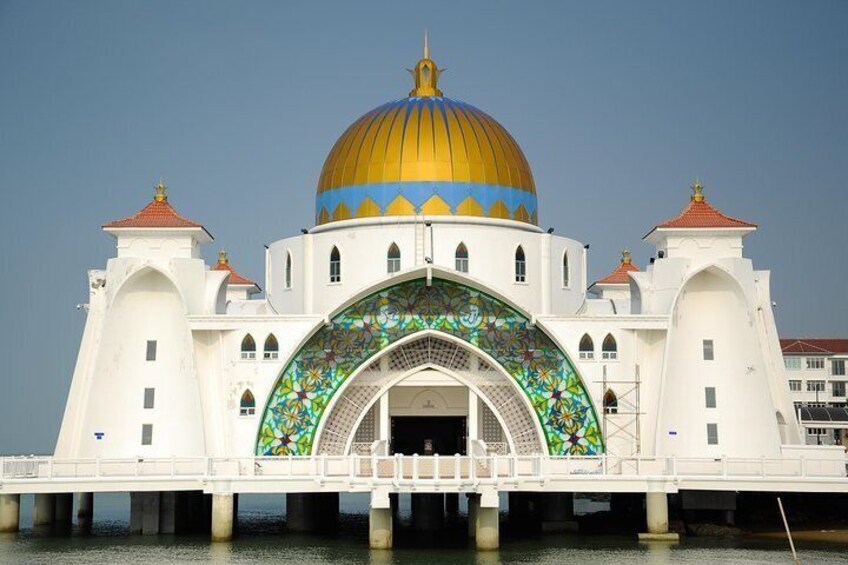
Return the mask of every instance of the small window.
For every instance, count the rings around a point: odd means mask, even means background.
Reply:
[[[824,369],[825,363],[824,358],[820,357],[808,357],[806,360],[807,369],[811,369],[816,370]]]
[[[617,344],[615,338],[609,333],[605,338],[602,344],[602,358],[606,360],[617,360]]]
[[[292,257],[290,252],[287,253],[285,268],[285,288],[289,290],[292,286]]]
[[[784,362],[786,370],[801,370],[801,357],[784,357]]]
[[[255,414],[255,399],[251,391],[248,388],[243,394],[240,400],[240,408],[239,410],[240,416],[250,416]]]
[[[521,283],[526,282],[526,263],[525,254],[522,247],[519,245],[515,252],[515,282]]]
[[[156,361],[157,345],[157,340],[148,340],[146,343],[146,361]]]
[[[703,356],[704,360],[710,360],[708,361],[714,360],[714,349],[713,340],[703,340]]]
[[[241,345],[241,359],[256,359],[256,344],[254,338],[248,333],[243,339]]]
[[[614,392],[610,389],[608,389],[605,394],[603,400],[604,413],[609,414],[617,414],[618,410],[618,404],[617,397]]]
[[[331,251],[330,258],[330,273],[329,279],[330,283],[337,283],[341,282],[341,260],[340,253],[337,247],[334,246]]]
[[[716,408],[716,389],[713,387],[705,387],[705,404],[706,408]]]
[[[155,393],[155,388],[144,388],[144,409],[154,409]]]
[[[279,349],[278,342],[276,338],[273,333],[269,334],[265,341],[263,355],[264,360],[272,360],[278,358],[278,353]]]
[[[716,423],[707,423],[707,443],[710,445],[718,445],[718,431]]]
[[[388,250],[387,255],[387,273],[392,274],[401,271],[401,256],[400,251],[398,247],[395,243],[392,243]]]
[[[562,262],[562,284],[563,288],[568,288],[570,284],[570,275],[568,255],[567,251],[563,253]]]
[[[846,364],[845,359],[833,359],[832,362],[832,375],[839,376],[846,376]]]
[[[594,348],[593,341],[588,334],[584,334],[580,341],[579,346],[579,358],[583,360],[589,360],[594,359]]]
[[[789,385],[790,391],[795,392],[800,392],[802,389],[802,381],[800,380],[789,380]]]
[[[826,435],[827,431],[823,428],[807,428],[807,435],[814,436],[821,436]]]
[[[821,380],[808,380],[807,383],[807,392],[824,392],[825,388],[825,381]]]
[[[832,382],[832,397],[846,397],[846,382],[842,381],[843,382]]]
[[[455,269],[460,272],[468,273],[469,267],[469,256],[467,248],[464,243],[460,243],[457,247],[455,253]]]
[[[142,435],[141,444],[147,446],[152,445],[153,433],[153,424],[142,424]]]

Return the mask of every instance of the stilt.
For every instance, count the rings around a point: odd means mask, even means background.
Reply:
[[[445,509],[445,494],[423,493],[415,493],[411,495],[412,503],[412,517],[413,527],[420,532],[429,532],[438,531],[442,529],[444,525]]]
[[[35,494],[33,518],[33,527],[52,526],[55,515],[55,494]]]
[[[80,529],[87,530],[91,528],[93,521],[94,498],[94,494],[90,492],[83,492],[77,494],[77,524]]]
[[[143,505],[145,492],[130,492],[130,525],[129,529],[131,534],[141,534],[143,529]]]
[[[147,492],[142,494],[143,498],[142,525],[142,535],[155,535],[160,533],[160,507],[161,501],[159,492]]]
[[[211,538],[213,542],[223,542],[232,540],[233,532],[234,498],[233,494],[213,494],[212,501],[212,511]]]
[[[539,497],[541,517],[541,528],[543,532],[576,532],[578,528],[578,524],[574,519],[574,501],[572,493],[541,493]]]
[[[55,495],[54,514],[54,527],[63,530],[68,530],[72,528],[73,508],[73,493],[63,493]]]
[[[177,492],[160,492],[160,508],[159,533],[164,534],[174,534],[176,531],[176,508],[177,504],[176,500],[177,496]]]
[[[391,508],[375,508],[371,507],[369,517],[369,544],[371,549],[391,549],[393,541],[393,532],[392,513]]]
[[[499,500],[498,493],[493,490],[481,493],[479,501],[479,506],[477,510],[476,525],[476,546],[479,551],[497,550],[499,546]]]
[[[0,496],[0,533],[9,533],[19,531],[20,507],[20,494],[4,494]]]
[[[472,539],[476,537],[477,519],[477,514],[479,509],[480,499],[479,495],[475,493],[466,494],[468,507],[467,515],[468,519],[468,537]]]
[[[639,540],[644,541],[679,541],[679,536],[675,533],[669,533],[668,506],[668,495],[664,492],[648,492],[646,495],[646,511],[647,525],[648,533],[639,533]]]

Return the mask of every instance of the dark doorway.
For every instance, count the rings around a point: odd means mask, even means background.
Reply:
[[[392,453],[428,455],[452,455],[457,454],[466,455],[466,418],[462,416],[422,416],[408,417],[391,417]]]

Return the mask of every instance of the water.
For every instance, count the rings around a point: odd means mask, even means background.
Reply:
[[[281,496],[241,496],[238,539],[226,544],[211,544],[206,535],[188,536],[129,536],[128,531],[129,504],[127,495],[96,495],[95,500],[95,523],[91,534],[76,532],[67,535],[45,534],[31,530],[32,497],[22,497],[21,533],[0,536],[0,564],[77,565],[118,563],[122,565],[161,565],[174,563],[255,564],[259,563],[412,565],[437,563],[443,565],[470,563],[484,565],[497,563],[547,565],[604,563],[650,565],[686,563],[697,564],[768,564],[793,563],[785,540],[714,540],[686,538],[678,545],[640,544],[630,537],[573,535],[513,536],[503,529],[500,551],[478,554],[465,536],[465,524],[435,538],[420,538],[409,532],[395,531],[395,549],[390,551],[370,551],[367,542],[367,495],[342,496],[340,507],[340,532],[333,536],[316,536],[292,534],[283,532],[284,508]],[[848,546],[829,543],[797,542],[799,556],[804,564],[848,563]],[[402,506],[402,521],[409,508]],[[592,509],[584,501],[582,511]]]

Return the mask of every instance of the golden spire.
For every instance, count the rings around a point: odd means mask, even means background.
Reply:
[[[622,264],[630,264],[631,262],[631,252],[626,248],[622,250]]]
[[[696,202],[704,202],[705,198],[703,194],[703,186],[701,182],[696,179],[695,183],[691,187],[693,193],[690,197],[691,201]]]
[[[218,264],[221,265],[228,265],[229,263],[227,252],[223,249],[221,249],[218,254]]]
[[[155,192],[153,200],[157,202],[167,202],[167,196],[166,191],[167,187],[164,183],[161,176],[159,182],[154,186]]]
[[[425,29],[424,40],[423,58],[419,60],[414,69],[408,69],[415,81],[415,87],[409,93],[409,97],[423,97],[442,96],[442,91],[436,87],[441,72],[435,63],[429,56],[429,45],[427,33]]]

